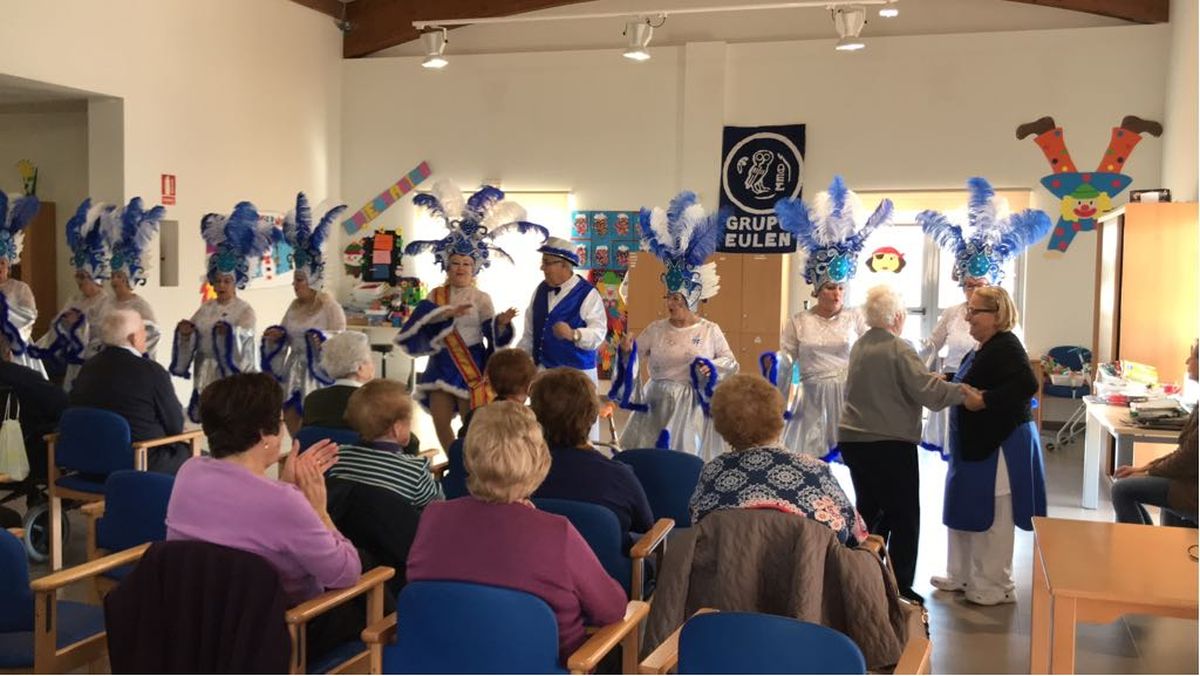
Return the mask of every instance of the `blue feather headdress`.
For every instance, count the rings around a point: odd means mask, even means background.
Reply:
[[[303,273],[309,285],[314,288],[320,288],[323,278],[325,265],[322,247],[328,236],[331,225],[347,207],[343,204],[335,207],[326,212],[314,229],[312,222],[312,213],[307,196],[302,192],[297,194],[296,207],[286,215],[283,230],[283,239],[291,246],[293,263],[297,274]]]
[[[10,197],[0,189],[0,258],[6,259],[12,264],[18,264],[23,246],[24,229],[37,213],[40,205],[39,200],[34,196],[20,196]]]
[[[951,277],[961,285],[965,284],[968,278],[987,278],[991,284],[999,284],[1004,277],[1003,264],[1048,234],[1052,225],[1049,217],[1044,211],[1029,209],[1010,215],[1003,215],[1007,207],[1003,200],[997,199],[991,185],[980,176],[968,179],[969,200],[967,211],[967,221],[972,233],[967,237],[960,226],[951,223],[943,213],[928,210],[921,213],[916,217],[923,230],[941,248],[954,254],[956,260]]]
[[[803,277],[813,289],[814,296],[826,283],[845,284],[855,276],[858,258],[866,240],[876,228],[890,223],[893,209],[892,201],[884,199],[860,227],[857,218],[863,211],[857,195],[847,189],[841,176],[835,176],[828,191],[819,193],[811,207],[794,198],[785,198],[776,203],[775,210],[781,228],[795,235],[799,243],[808,253]]]
[[[110,251],[102,223],[105,206],[101,203],[94,203],[88,197],[80,204],[75,213],[68,221],[65,227],[67,244],[71,252],[72,267],[84,273],[97,283],[110,277]]]
[[[448,270],[450,255],[464,255],[473,259],[475,273],[490,265],[492,255],[500,255],[511,262],[511,257],[493,243],[494,239],[505,233],[516,231],[520,233],[537,232],[544,242],[549,235],[548,230],[542,226],[525,221],[526,212],[518,203],[505,200],[503,190],[490,186],[485,186],[465,200],[461,190],[452,182],[443,180],[436,183],[431,192],[417,195],[413,203],[429,210],[434,216],[443,219],[450,234],[439,240],[420,240],[411,242],[405,249],[405,254],[414,255],[431,250],[442,270]]]
[[[721,217],[719,213],[706,214],[694,192],[684,191],[672,199],[666,210],[656,207],[652,209],[641,208],[639,215],[639,228],[643,246],[662,261],[666,269],[662,278],[669,294],[682,294],[693,313],[699,309],[700,302],[716,295],[720,289],[715,263],[704,263],[716,250]]]
[[[248,282],[251,262],[259,260],[270,247],[275,236],[275,228],[268,222],[260,218],[256,207],[246,200],[237,204],[229,216],[213,213],[205,215],[201,222],[201,234],[206,243],[215,249],[207,259],[207,280],[214,284],[218,275],[233,275],[238,289],[244,288]]]
[[[164,206],[156,206],[147,211],[143,207],[143,200],[139,197],[133,197],[125,208],[105,207],[100,217],[101,226],[111,254],[109,263],[112,273],[123,272],[131,285],[142,285],[146,283],[146,273],[152,261],[148,247],[158,230],[165,211]]]

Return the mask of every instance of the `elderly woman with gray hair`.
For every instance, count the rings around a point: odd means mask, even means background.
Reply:
[[[303,400],[303,426],[317,426],[337,428],[349,427],[344,418],[349,397],[365,383],[374,378],[375,372],[368,337],[363,333],[355,331],[346,331],[331,337],[323,344],[320,359],[320,367],[335,381],[332,385],[312,391]]]
[[[911,345],[900,338],[907,313],[900,295],[886,285],[869,289],[864,309],[869,330],[856,341],[850,353],[844,408],[838,431],[838,443],[855,487],[857,508],[871,532],[886,539],[902,596],[921,603],[924,599],[912,590],[919,540],[920,518],[917,444],[921,435],[921,407],[937,410],[954,405],[979,406],[978,393],[967,387],[946,382],[926,368]]]

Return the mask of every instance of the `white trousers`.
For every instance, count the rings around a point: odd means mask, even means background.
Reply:
[[[966,584],[967,589],[985,594],[1012,591],[1015,587],[1012,578],[1012,563],[1014,543],[1014,526],[1012,514],[1012,495],[995,496],[995,507],[993,523],[986,532],[977,532],[948,529],[948,577],[955,582]]]

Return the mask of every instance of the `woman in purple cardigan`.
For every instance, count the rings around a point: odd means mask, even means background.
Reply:
[[[279,460],[282,434],[282,390],[269,374],[238,374],[213,382],[201,393],[199,411],[212,456],[193,458],[184,463],[177,475],[167,510],[167,540],[197,540],[242,550],[264,557],[277,570],[290,605],[297,605],[329,589],[347,587],[357,582],[363,570],[359,556],[352,543],[337,530],[327,512],[324,473],[337,461],[337,446],[325,439],[298,455],[295,442],[292,449],[293,460],[286,463],[278,481],[267,476],[266,471]],[[330,613],[308,626],[308,652],[316,656],[362,629],[363,612],[356,613],[357,628],[341,619],[352,617],[347,609],[346,614]]]
[[[469,496],[430,504],[425,508],[407,563],[407,580],[450,580],[516,589],[538,596],[553,609],[558,623],[560,659],[564,659],[585,641],[584,627],[610,624],[624,617],[627,598],[621,586],[607,574],[586,542],[565,517],[538,511],[528,499],[549,472],[550,454],[533,411],[515,402],[499,401],[476,410],[464,446]]]

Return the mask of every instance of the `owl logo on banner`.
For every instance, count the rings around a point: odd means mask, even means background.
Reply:
[[[773,206],[781,199],[799,197],[803,186],[805,133],[803,124],[782,126],[745,128],[728,126],[724,130],[720,204],[723,212],[728,214],[723,220],[723,231],[718,243],[718,250],[741,253],[788,253],[795,250],[795,242],[791,234],[779,228]]]

